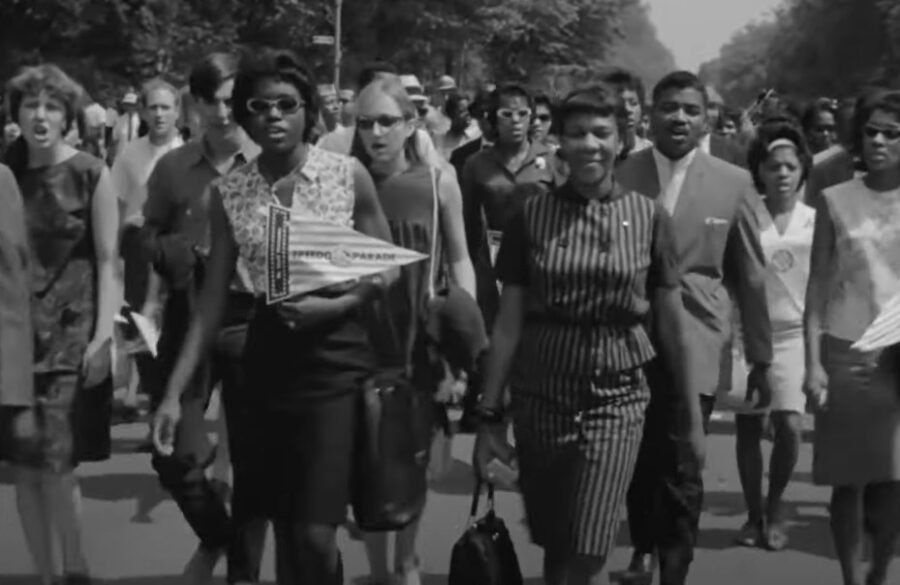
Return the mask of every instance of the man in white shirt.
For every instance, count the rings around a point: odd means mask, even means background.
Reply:
[[[183,142],[176,126],[180,108],[180,93],[170,84],[161,80],[152,80],[144,86],[140,99],[140,103],[144,119],[148,126],[148,134],[127,143],[116,158],[110,174],[120,203],[120,215],[122,222],[121,250],[124,263],[124,300],[131,307],[154,321],[158,321],[159,291],[159,279],[153,273],[149,259],[142,253],[139,233],[144,220],[142,212],[147,196],[147,182],[158,160],[166,153],[181,146]],[[137,400],[138,374],[132,369],[128,391],[124,401],[126,409],[133,410]]]

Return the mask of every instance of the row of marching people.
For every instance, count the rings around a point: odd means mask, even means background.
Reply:
[[[663,585],[686,583],[702,509],[705,436],[716,397],[746,361],[749,405],[770,411],[776,438],[767,502],[761,494],[761,415],[750,411],[738,415],[738,459],[749,514],[738,540],[779,550],[789,541],[782,495],[798,458],[802,411],[808,401],[816,408],[814,479],[833,488],[832,528],[847,584],[861,584],[863,534],[874,540],[867,585],[883,584],[900,528],[900,399],[890,351],[861,352],[851,347],[899,288],[897,192],[900,187],[900,97],[884,91],[859,101],[853,143],[865,173],[805,201],[813,161],[803,131],[793,116],[774,108],[756,127],[743,170],[713,153],[707,88],[691,73],[670,73],[653,88],[647,144],[625,86],[614,81],[575,91],[555,106],[555,145],[533,140],[534,100],[525,88],[507,84],[491,92],[478,119],[491,142],[444,162],[429,148],[417,105],[399,76],[374,66],[360,80],[352,142],[344,155],[311,143],[319,96],[308,70],[288,51],[264,51],[243,59],[215,53],[194,67],[189,84],[206,121],[200,139],[153,155],[143,180],[147,200],[122,243],[154,269],[140,277],[167,290],[158,356],[141,374],[154,389],[154,468],[201,542],[189,568],[194,581],[208,581],[219,558],[227,556],[229,583],[257,583],[266,525],[274,524],[279,584],[343,582],[336,534],[360,485],[353,480],[360,432],[361,393],[403,379],[431,398],[468,382],[482,394],[472,413],[477,429],[475,472],[490,482],[495,458],[517,468],[531,536],[545,551],[545,582],[599,584],[626,505],[634,556],[622,579],[639,584],[658,567]],[[76,464],[109,458],[110,348],[118,308],[116,274],[120,228],[117,186],[101,161],[68,146],[63,139],[77,105],[78,85],[54,66],[39,66],[12,80],[10,101],[24,136],[7,152],[3,180],[2,365],[2,455],[16,465],[18,507],[30,549],[45,584],[55,579],[51,545],[60,540],[67,583],[89,583],[81,542]],[[428,260],[275,304],[267,304],[268,207],[272,204],[428,255]],[[202,423],[211,388],[221,381],[234,474],[231,509],[204,474],[214,454]],[[384,534],[366,535],[374,583],[419,583],[416,519],[397,531],[394,563],[388,562]],[[446,411],[439,406],[427,419],[446,433]],[[733,321],[743,341],[740,359],[732,360]],[[172,94],[166,85],[154,85],[145,96]],[[510,420],[516,446],[506,440]]]

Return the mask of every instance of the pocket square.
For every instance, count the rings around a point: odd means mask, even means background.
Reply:
[[[705,220],[705,224],[711,226],[716,226],[727,225],[729,224],[728,220],[722,218],[712,217],[707,217]]]

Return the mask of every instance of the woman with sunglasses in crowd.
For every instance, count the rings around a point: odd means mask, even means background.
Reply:
[[[479,299],[479,303],[485,310],[485,320],[490,331],[498,298],[492,264],[507,225],[518,206],[532,195],[547,192],[554,181],[552,154],[553,150],[545,144],[531,140],[531,132],[535,106],[529,91],[518,85],[510,84],[495,89],[491,94],[485,116],[494,130],[495,143],[469,158],[464,167],[460,181],[464,204],[464,218],[468,236],[468,247],[475,266],[479,290],[491,296]],[[491,286],[483,286],[481,280],[489,280]]]
[[[362,90],[357,101],[358,112],[354,153],[372,174],[396,244],[434,257],[402,268],[400,279],[389,287],[384,302],[378,305],[377,325],[371,333],[379,354],[379,366],[389,371],[412,372],[416,388],[430,400],[436,394],[438,378],[428,375],[429,363],[422,363],[426,355],[418,350],[428,306],[440,279],[448,277],[450,282],[475,299],[475,275],[466,245],[462,214],[462,199],[454,175],[432,165],[418,156],[415,106],[397,76],[388,76],[376,80]],[[419,530],[419,518],[396,534],[394,571],[398,581],[391,581],[387,561],[387,534],[381,533],[366,535],[373,585],[420,585],[416,540]],[[446,372],[454,379],[459,372]]]
[[[243,59],[234,83],[234,118],[262,149],[259,157],[220,180],[211,194],[212,247],[198,313],[188,335],[158,415],[157,443],[165,449],[180,415],[178,399],[218,329],[238,256],[245,261],[258,302],[248,330],[245,354],[246,391],[254,396],[245,414],[256,422],[241,429],[253,435],[243,438],[256,454],[243,471],[256,482],[245,486],[247,498],[275,525],[277,581],[283,585],[344,583],[335,530],[344,522],[351,495],[352,464],[357,435],[359,394],[362,383],[373,374],[375,360],[361,310],[393,276],[392,270],[385,275],[289,298],[277,304],[266,305],[267,208],[273,204],[297,214],[341,225],[386,241],[392,239],[371,178],[363,166],[348,156],[325,152],[309,141],[318,113],[316,85],[308,71],[290,51],[267,50]]]
[[[831,526],[845,585],[884,585],[900,536],[900,382],[897,346],[866,351],[853,347],[886,304],[900,292],[900,92],[884,91],[860,103],[855,126],[856,145],[868,174],[825,190],[819,202],[811,254],[811,271],[806,300],[806,371],[805,390],[816,411],[813,469],[815,483],[832,487]],[[871,563],[864,579],[863,558],[867,538],[871,540]]]

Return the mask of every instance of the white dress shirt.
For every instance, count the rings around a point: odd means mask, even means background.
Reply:
[[[698,146],[700,150],[706,154],[711,154],[711,134],[706,134],[701,138]]]
[[[654,147],[653,154],[657,170],[660,188],[660,203],[673,215],[688,171],[688,170],[696,155],[698,149],[694,149],[679,160],[672,161]]]

